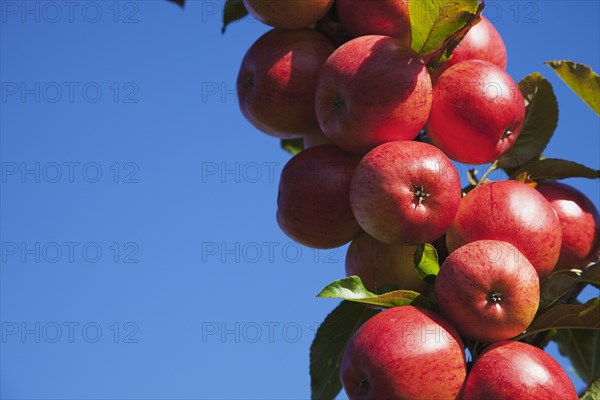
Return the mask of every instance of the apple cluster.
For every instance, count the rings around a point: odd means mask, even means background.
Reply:
[[[491,23],[483,17],[462,39],[449,60],[433,72],[426,65],[432,55],[418,55],[410,46],[409,1],[383,0],[244,0],[245,7],[255,18],[274,28],[255,41],[244,57],[236,85],[242,113],[258,130],[280,139],[303,138],[304,148],[288,162],[281,173],[276,219],[283,232],[298,243],[315,248],[336,248],[350,242],[346,257],[346,274],[359,276],[366,288],[376,293],[389,286],[435,296],[439,313],[414,306],[395,307],[382,312],[365,323],[351,338],[342,361],[341,380],[350,399],[514,399],[577,399],[576,391],[560,365],[539,348],[512,339],[527,329],[536,314],[540,299],[540,282],[556,268],[583,268],[593,260],[600,248],[600,216],[591,201],[573,187],[554,182],[539,182],[537,186],[514,180],[481,183],[465,194],[461,188],[459,175],[452,161],[480,165],[495,161],[515,143],[525,122],[526,106],[518,86],[506,71],[507,55],[503,40]],[[412,259],[418,244],[439,242],[449,252],[433,284],[419,278]],[[490,344],[476,357],[468,375],[464,342]],[[336,22],[327,29],[314,29],[323,18]]]

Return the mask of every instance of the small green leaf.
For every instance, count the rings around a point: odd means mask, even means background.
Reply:
[[[526,164],[517,170],[517,172],[513,174],[513,177],[525,172],[527,172],[530,178],[534,180],[549,179],[561,179],[577,177],[593,179],[600,178],[600,170],[595,170],[575,162],[558,159],[546,159],[542,160],[534,160]]]
[[[391,307],[409,305],[416,301],[416,304],[425,307],[429,306],[428,301],[417,292],[406,290],[397,290],[378,295],[371,292],[365,288],[359,276],[351,276],[333,282],[323,289],[316,297],[335,298],[383,307]]]
[[[328,315],[317,331],[310,349],[310,368],[312,399],[333,400],[340,391],[342,387],[340,379],[340,366],[343,355],[348,342],[356,330],[370,318],[378,312],[359,304],[344,301]]]
[[[303,138],[295,138],[293,139],[282,139],[281,142],[281,148],[289,153],[293,155],[295,155],[301,152],[304,148],[303,142]]]
[[[589,66],[565,60],[548,61],[545,64],[551,67],[568,86],[584,101],[600,116],[600,76],[593,72]]]
[[[517,338],[519,340],[522,338],[544,331],[555,329],[600,329],[600,298],[594,298],[583,304],[564,304],[555,306],[545,313],[536,318],[524,333]]]
[[[530,161],[539,157],[549,142],[558,124],[558,103],[550,83],[538,73],[534,73],[524,78],[519,84],[519,88],[526,102],[526,114],[524,123],[518,139],[510,149],[499,158],[498,165],[502,168],[512,168],[521,166]]]
[[[559,350],[562,355],[569,358],[577,374],[588,384],[595,378],[600,377],[600,330],[586,329],[565,329],[563,330],[558,330],[554,339],[558,345]]]
[[[231,23],[241,19],[246,16],[248,12],[245,7],[242,0],[227,0],[224,6],[223,17],[223,23],[221,31],[222,34],[225,33],[226,27]]]
[[[185,0],[169,0],[169,1],[177,4],[178,5],[182,8],[184,7]]]
[[[585,392],[580,398],[580,400],[596,400],[600,399],[600,377],[598,377],[594,382],[589,385]]]
[[[419,277],[429,283],[433,284],[440,269],[437,252],[434,246],[430,244],[422,244],[418,245],[414,255],[414,263]]]
[[[411,26],[411,45],[414,50],[421,55],[426,55],[441,48],[446,40],[456,32],[463,28],[471,22],[473,17],[478,12],[478,0],[447,1],[449,0],[430,0],[428,1],[413,1],[409,2],[409,7]]]
[[[554,272],[540,283],[540,299],[538,311],[538,314],[542,314],[570,294],[575,286],[579,281],[580,274],[571,270],[559,270]]]

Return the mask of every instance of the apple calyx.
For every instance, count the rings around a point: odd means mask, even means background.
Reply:
[[[505,139],[512,135],[514,133],[509,129],[508,129],[503,133],[502,138],[503,139]]]
[[[370,384],[367,378],[363,378],[358,384],[359,390],[360,393],[364,393],[365,394],[369,391],[370,387]]]
[[[495,303],[501,302],[502,300],[503,293],[499,291],[495,291],[490,294],[490,300],[494,302]]]
[[[418,205],[421,205],[425,199],[431,195],[425,191],[423,186],[421,185],[413,185],[415,184],[411,185],[415,198],[416,201],[418,201]]]

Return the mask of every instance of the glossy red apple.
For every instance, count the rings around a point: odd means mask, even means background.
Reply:
[[[333,145],[324,145],[310,148],[299,153],[287,163],[282,172],[279,187],[277,218],[280,228],[291,238],[301,244],[315,248],[331,248],[338,247],[350,241],[359,234],[360,229],[352,213],[349,201],[349,189],[352,175],[359,161],[358,157],[344,151]]]
[[[346,29],[355,36],[374,35],[381,35],[390,36],[400,40],[406,47],[410,47],[411,43],[411,34],[409,4],[409,0],[379,0],[375,1],[355,0],[337,0],[336,4],[338,13],[340,20]]]
[[[541,279],[549,275],[558,260],[561,244],[561,229],[558,217],[549,202],[537,191],[526,184],[510,180],[484,184],[471,191],[462,199],[455,219],[446,234],[447,248],[451,252],[468,243],[480,240],[497,240],[509,242],[517,248],[532,263]]]
[[[414,263],[414,254],[417,246],[406,244],[395,244],[391,245],[385,244],[375,239],[366,233],[362,233],[354,239],[347,250],[345,262],[346,276],[358,275],[367,289],[373,292],[377,292],[381,288],[388,285],[396,285],[399,289],[412,290],[424,294],[428,291],[429,285],[418,276]]]
[[[443,264],[435,282],[435,294],[442,314],[459,332],[463,337],[480,342],[494,342],[515,337],[526,329],[532,321],[537,311],[540,297],[539,279],[535,269],[522,253],[512,245],[506,242],[489,240],[482,240],[467,244],[450,254]]]
[[[504,341],[490,346],[481,353],[475,362],[468,376],[460,400],[480,400],[484,399],[505,400],[523,399],[536,400],[558,399],[563,400],[576,400],[578,396],[576,391],[568,376],[559,364],[552,357],[542,350],[529,344],[513,341]]]
[[[460,338],[452,326],[440,316],[430,311],[411,306],[403,306],[389,309],[371,318],[350,339],[342,360],[341,369],[341,379],[346,393],[351,400],[358,399],[378,400],[383,399],[455,399],[463,384],[466,374],[466,364],[463,346]]]
[[[463,61],[472,60],[481,60],[490,62],[503,69],[506,69],[507,59],[507,53],[505,45],[500,35],[487,18],[482,17],[479,23],[473,26],[452,53],[452,57],[433,73],[435,81],[442,73],[453,65]]]
[[[562,244],[556,269],[584,268],[597,257],[600,250],[600,216],[594,204],[582,193],[573,187],[562,183],[554,182],[541,182],[536,188],[550,203],[558,215],[562,231]]]
[[[243,0],[244,6],[252,16],[263,23],[277,28],[290,29],[296,29],[308,27],[316,22],[325,16],[335,0]]]
[[[525,111],[524,100],[516,83],[503,69],[486,61],[471,60],[461,62],[451,67],[440,76],[434,85],[431,112],[427,125],[427,133],[432,142],[446,153],[450,158],[463,163],[474,164],[481,164],[494,161],[511,147],[519,135],[524,121]]]
[[[323,131],[334,143],[347,151],[362,155],[378,145],[386,142],[402,140],[412,140],[420,132],[428,118],[431,105],[431,79],[423,62],[415,52],[390,37],[373,35],[356,38],[339,47],[327,60],[320,73],[316,94],[316,112],[319,123]]]
[[[455,217],[461,198],[460,180],[456,169],[444,154],[433,146],[421,142],[405,141],[386,143],[375,148],[362,159],[354,174],[350,190],[350,200],[354,214],[359,224],[365,231],[378,240],[388,244],[397,243],[429,243],[442,236]]]
[[[314,96],[319,72],[326,59],[334,50],[333,44],[320,33],[308,29],[291,31],[276,29],[268,32],[256,41],[245,55],[237,78],[237,90],[241,112],[256,128],[270,135],[278,137],[294,137],[307,134],[319,134],[320,130],[316,117]]]

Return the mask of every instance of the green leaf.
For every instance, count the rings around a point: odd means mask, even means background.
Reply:
[[[545,64],[551,67],[568,86],[584,101],[600,116],[600,76],[593,72],[589,66],[565,60],[548,61]]]
[[[558,345],[559,350],[562,355],[569,358],[577,374],[588,384],[594,379],[600,376],[600,330],[586,329],[565,329],[563,330],[558,330],[554,339]]]
[[[547,179],[561,179],[577,177],[593,179],[600,178],[600,170],[595,170],[578,163],[570,161],[558,159],[544,159],[542,160],[534,160],[526,164],[517,170],[517,172],[513,174],[513,177],[525,172],[529,175],[530,179],[536,180]]]
[[[517,338],[519,340],[522,338],[544,331],[555,329],[600,329],[600,298],[594,298],[583,304],[564,304],[553,307],[550,310],[536,318],[524,333]]]
[[[310,349],[310,368],[312,399],[333,400],[340,391],[342,387],[340,379],[340,366],[343,355],[348,342],[356,330],[365,322],[378,312],[357,303],[343,302],[334,309],[326,318],[317,331]]]
[[[576,284],[579,282],[580,274],[575,271],[569,270],[561,270],[554,272],[540,283],[540,299],[538,311],[538,315],[546,311],[554,305],[558,303],[571,293]]]
[[[429,307],[428,301],[417,292],[406,290],[397,290],[378,295],[371,292],[365,288],[359,276],[351,276],[333,282],[323,289],[316,297],[335,298],[383,307],[391,307],[408,305],[413,303],[425,307]]]
[[[526,113],[523,127],[517,140],[511,148],[499,158],[498,166],[502,168],[512,168],[521,166],[530,161],[539,157],[549,142],[558,124],[558,103],[550,83],[540,74],[536,72],[524,78],[519,84],[519,88],[526,102]]]
[[[458,0],[454,1],[444,0],[428,0],[426,1],[413,1],[409,2],[409,8],[411,24],[411,47],[421,55],[426,55],[441,48],[446,40],[458,31],[471,23],[474,16],[476,15],[479,5],[477,0]]]
[[[227,0],[224,7],[223,18],[223,23],[221,31],[222,34],[225,33],[227,26],[231,23],[241,19],[246,16],[248,12],[245,7],[242,0]]]
[[[596,263],[591,265],[584,269],[580,279],[581,282],[585,282],[593,285],[600,288],[600,263]]]
[[[420,244],[415,251],[414,258],[414,263],[419,277],[429,283],[433,284],[440,269],[437,252],[434,246],[430,244]]]
[[[600,399],[600,376],[599,378],[595,380],[592,384],[589,385],[585,392],[580,398],[580,400],[596,400]]]
[[[296,138],[292,139],[282,139],[281,142],[281,148],[293,155],[295,155],[301,152],[304,148],[303,142],[303,138]]]
[[[169,1],[177,4],[178,5],[182,8],[184,7],[185,0],[169,0]]]

